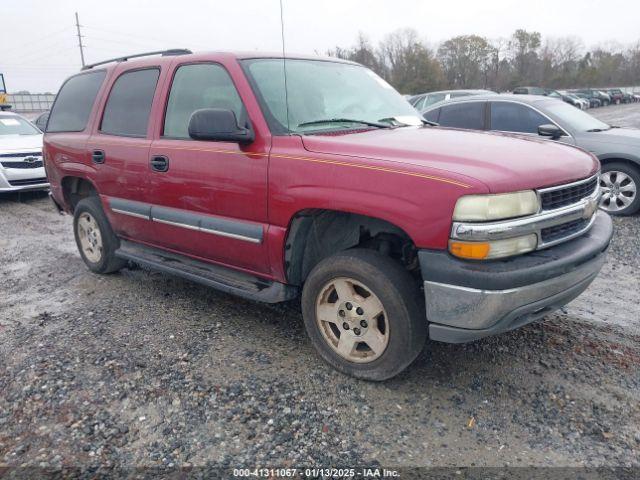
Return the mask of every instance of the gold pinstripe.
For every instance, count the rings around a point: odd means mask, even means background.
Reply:
[[[285,155],[285,154],[253,152],[244,152],[240,151],[215,149],[171,146],[170,148],[176,150],[198,151],[216,153],[242,155],[252,157],[270,157],[327,164],[364,169],[411,176],[450,184],[465,188],[471,188],[470,185],[454,180],[431,175],[403,170],[399,170],[387,167],[383,167],[368,165],[336,160],[331,160],[308,157]],[[126,146],[132,146],[128,144],[120,144],[110,143],[107,145]]]

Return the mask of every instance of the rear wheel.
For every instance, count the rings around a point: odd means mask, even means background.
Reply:
[[[79,252],[83,260],[89,269],[96,273],[110,273],[120,270],[127,262],[116,257],[115,252],[119,245],[119,241],[113,232],[98,197],[92,196],[79,201],[74,212],[74,233]]]
[[[619,215],[631,215],[640,209],[640,197],[637,192],[640,187],[640,172],[632,166],[625,163],[617,162],[605,164],[602,168],[602,172],[600,178],[600,184],[602,191],[602,197],[600,205],[602,209],[612,214]]]
[[[417,357],[424,345],[427,334],[427,324],[420,291],[410,274],[400,265],[390,258],[375,251],[360,249],[355,249],[339,253],[320,262],[309,275],[304,286],[302,298],[303,315],[307,332],[313,344],[325,361],[341,372],[363,379],[380,381],[393,377],[403,370]]]

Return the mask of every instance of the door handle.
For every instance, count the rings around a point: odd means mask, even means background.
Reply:
[[[158,155],[152,157],[150,161],[151,169],[157,172],[164,172],[168,171],[169,167],[169,160],[166,156]]]
[[[104,163],[105,159],[105,155],[103,150],[93,150],[92,153],[92,161],[97,164],[101,164]]]

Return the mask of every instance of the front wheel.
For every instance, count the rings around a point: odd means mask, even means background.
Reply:
[[[618,162],[603,164],[600,180],[600,184],[602,192],[602,197],[600,205],[601,208],[611,214],[618,215],[631,215],[640,209],[640,197],[637,192],[640,187],[640,173],[638,169],[625,163]]]
[[[339,371],[362,379],[380,381],[393,377],[406,368],[417,356],[423,348],[427,335],[427,323],[420,291],[415,281],[403,267],[392,259],[375,251],[360,249],[355,249],[339,253],[323,260],[310,273],[303,288],[302,305],[305,326],[312,343],[324,360]]]

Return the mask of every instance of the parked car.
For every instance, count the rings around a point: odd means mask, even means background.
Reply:
[[[595,96],[591,96],[587,94],[578,92],[574,92],[574,95],[587,101],[589,105],[589,108],[596,108],[601,106],[601,101],[597,98]]]
[[[428,126],[396,91],[373,72],[353,62],[313,57],[287,57],[287,94],[283,88],[283,61],[271,54],[192,53],[171,50],[161,55],[89,66],[63,83],[50,114],[44,148],[54,203],[74,217],[73,227],[80,255],[90,270],[102,274],[122,269],[128,261],[184,277],[250,299],[276,303],[302,295],[302,314],[309,337],[323,359],[340,371],[365,379],[382,380],[398,374],[416,358],[428,338],[446,342],[465,342],[517,328],[551,312],[580,294],[600,271],[612,233],[612,219],[604,212],[597,212],[599,162],[591,154],[564,145]]]
[[[601,101],[602,102],[602,106],[607,106],[611,104],[611,98],[609,94],[601,90],[593,90],[598,97]]]
[[[564,102],[568,103],[573,106],[582,110],[585,110],[589,108],[589,104],[586,100],[579,97],[566,91],[561,90],[559,91],[555,91],[560,97]],[[558,98],[554,95],[547,95],[553,98]]]
[[[547,95],[546,89],[539,87],[517,87],[513,89],[512,93],[515,94],[541,95],[543,95],[541,96]]]
[[[611,102],[615,104],[619,104],[623,102],[624,98],[624,96],[623,92],[619,89],[609,89],[605,92],[608,93],[611,99]]]
[[[9,111],[0,111],[0,192],[47,189],[49,186],[43,165],[42,155],[43,135],[31,122],[21,116]]]
[[[34,120],[34,124],[43,132],[45,131],[47,122],[49,117],[50,111],[47,111],[42,113]]]
[[[496,93],[488,90],[448,90],[446,91],[441,91],[425,93],[413,96],[409,101],[419,112],[428,106],[429,106],[442,101],[446,101],[452,98],[464,97],[473,95],[490,94],[494,94]]]
[[[623,103],[633,103],[634,101],[634,95],[629,92],[623,92]]]
[[[574,93],[581,97],[589,100],[590,104],[590,108],[600,107],[604,105],[603,101],[606,99],[602,96],[596,91],[591,89],[581,89],[579,90],[575,90]]]
[[[599,182],[603,191],[600,207],[610,213],[621,215],[629,215],[637,212],[640,207],[640,197],[637,192],[640,185],[640,129],[613,127],[583,112],[578,111],[557,100],[535,96],[501,95],[497,97],[484,96],[476,97],[469,101],[459,100],[451,101],[450,106],[433,108],[425,112],[425,118],[443,126],[484,130],[548,137],[559,142],[577,146],[596,155],[602,164],[602,174]]]

